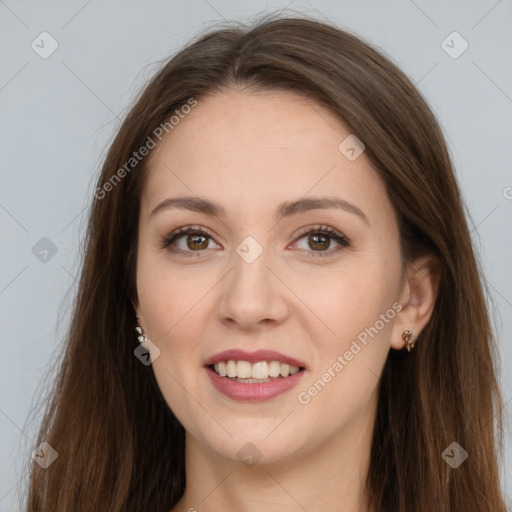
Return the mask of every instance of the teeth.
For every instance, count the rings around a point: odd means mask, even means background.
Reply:
[[[281,363],[278,361],[260,361],[252,364],[244,360],[239,361],[229,360],[230,361],[215,363],[214,368],[216,373],[223,377],[229,377],[237,380],[244,379],[246,383],[249,378],[249,383],[255,381],[266,381],[277,378],[280,376],[285,377],[296,374],[300,367],[292,366],[286,363]]]
[[[278,361],[271,361],[269,365],[269,377],[277,377],[280,375],[280,371],[281,365]]]
[[[268,363],[264,361],[263,362],[259,362],[252,364],[251,375],[252,378],[257,379],[267,379],[268,377]],[[237,364],[240,365],[240,362]]]
[[[250,363],[246,361],[238,361],[237,364],[237,374],[238,378],[242,378],[246,379],[251,378],[252,371],[251,370],[251,363]]]
[[[228,361],[226,365],[227,369],[227,377],[231,377],[231,378],[239,376],[237,374],[237,364],[235,361],[231,360],[229,361]]]
[[[221,362],[219,363],[218,364],[218,372],[220,375],[221,376],[225,377],[227,374],[226,362]]]

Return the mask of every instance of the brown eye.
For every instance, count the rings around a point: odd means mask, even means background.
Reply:
[[[328,249],[330,244],[330,240],[329,237],[323,235],[317,234],[313,234],[308,237],[308,242],[311,249],[316,250],[324,250]]]
[[[202,229],[190,227],[183,227],[173,232],[167,237],[161,241],[161,248],[168,248],[171,252],[180,253],[187,256],[194,255],[200,255],[202,251],[207,250],[211,241],[218,249],[219,247],[213,240],[212,236]]]
[[[207,237],[203,235],[190,235],[186,237],[186,243],[188,248],[192,250],[203,250],[207,248],[208,246],[208,237]]]
[[[298,248],[310,253],[311,256],[327,256],[332,255],[349,246],[350,245],[348,239],[343,235],[329,226],[323,226],[323,227],[302,231],[302,232],[296,242]]]

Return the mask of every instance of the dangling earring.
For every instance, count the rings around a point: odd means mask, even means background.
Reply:
[[[407,348],[408,352],[412,351],[411,350],[414,346],[416,340],[415,339],[411,330],[404,330],[402,334],[402,339],[404,343],[404,347]]]
[[[138,337],[138,341],[141,343],[148,341],[148,339],[144,331],[140,325],[138,323],[137,325],[135,328],[135,329],[139,335]]]

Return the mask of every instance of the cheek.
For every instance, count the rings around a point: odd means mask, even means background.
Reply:
[[[173,266],[164,252],[157,255],[151,254],[141,254],[137,275],[138,295],[149,338],[155,343],[160,351],[160,355],[153,363],[153,370],[168,403],[179,410],[181,406],[176,402],[183,393],[183,389],[178,382],[185,386],[194,395],[197,373],[201,368],[201,356],[208,320],[212,315],[210,293],[219,278],[211,269]]]
[[[138,297],[147,330],[148,337],[159,349],[159,355],[153,362],[151,366],[160,389],[166,402],[179,420],[186,423],[191,411],[198,407],[192,397],[200,396],[200,391],[196,386],[200,362],[200,317],[205,315],[204,306],[200,299],[211,287],[205,279],[199,279],[193,276],[186,277],[179,269],[173,269],[162,255],[155,256],[141,254],[137,274]]]
[[[353,338],[367,327],[371,326],[378,320],[380,315],[386,312],[396,300],[400,275],[399,266],[396,262],[389,264],[384,260],[369,254],[365,255],[358,254],[351,257],[346,264],[330,271],[319,272],[315,275],[306,277],[296,274],[291,283],[295,293],[300,297],[320,321],[322,334],[319,330],[319,335],[331,343],[343,345],[347,340]]]
[[[317,352],[314,368],[309,377],[298,390],[297,402],[305,407],[300,409],[308,417],[322,418],[319,427],[334,430],[358,414],[364,414],[371,401],[376,399],[379,378],[390,348],[389,341],[396,312],[393,306],[396,300],[396,286],[399,276],[398,265],[384,270],[382,261],[366,259],[361,259],[343,271],[320,283],[323,292],[310,295],[312,309],[316,310],[332,332],[324,331],[313,337]],[[336,411],[336,415],[326,415],[326,411]]]
[[[185,272],[178,267],[172,265],[165,251],[148,250],[140,250],[137,269],[137,291],[142,314],[155,339],[166,340],[171,336],[179,322],[186,322],[188,314],[199,300],[206,292],[211,285],[208,286],[209,281],[213,281],[213,275],[209,278],[198,272]]]

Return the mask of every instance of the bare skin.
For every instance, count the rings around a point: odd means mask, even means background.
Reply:
[[[137,272],[138,303],[135,311],[148,337],[160,351],[152,366],[165,399],[186,430],[186,492],[172,512],[194,510],[252,512],[266,508],[276,512],[296,510],[366,512],[364,482],[368,470],[372,430],[375,420],[378,380],[390,349],[401,349],[403,329],[412,329],[417,337],[430,318],[436,294],[434,263],[428,256],[408,266],[401,259],[397,221],[382,181],[363,154],[351,162],[337,148],[351,131],[326,109],[289,92],[252,93],[230,90],[201,100],[152,154],[141,202]],[[206,373],[203,362],[215,353],[232,348],[247,350],[274,349],[306,363],[307,369],[297,387],[270,400],[254,403],[234,401],[214,389]],[[305,211],[275,221],[278,205],[308,197],[339,197],[361,211],[365,218],[347,209],[328,208]],[[166,198],[183,196],[201,197],[219,203],[225,210],[224,217],[172,207],[150,214]],[[383,325],[337,373],[332,367],[366,328]],[[177,228],[195,226],[210,233],[205,239],[184,235],[164,249],[161,241]],[[248,235],[262,247],[262,253],[249,264],[235,250]],[[250,441],[261,458],[250,468],[236,454]],[[349,240],[346,247],[327,235],[302,234],[327,225]],[[330,369],[331,380],[313,396],[307,390]]]

